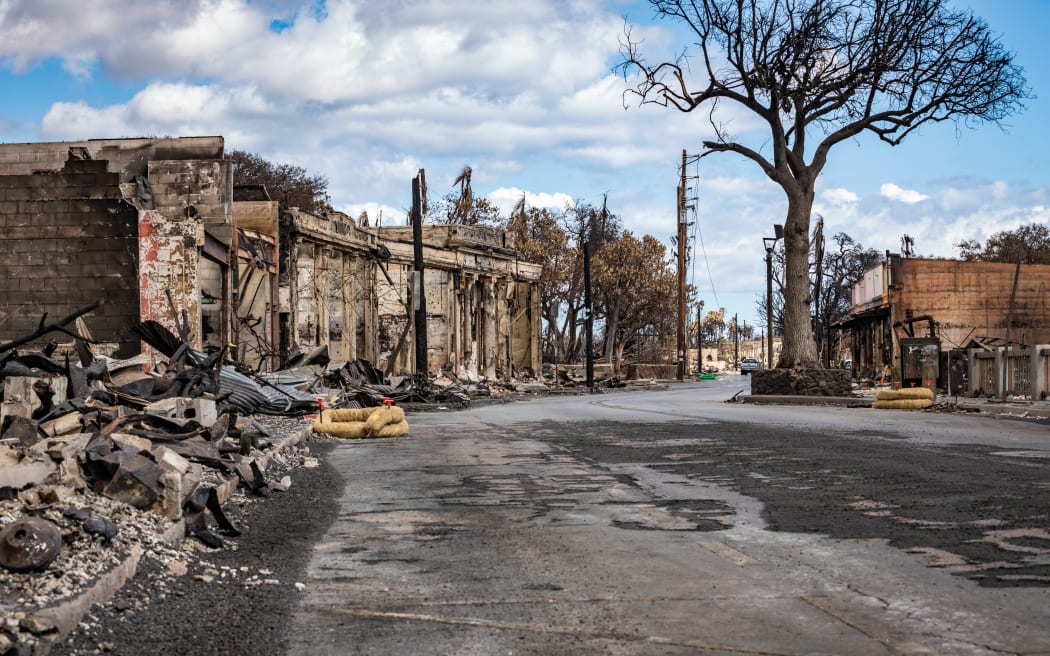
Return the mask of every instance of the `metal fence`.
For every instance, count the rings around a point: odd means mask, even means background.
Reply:
[[[1048,381],[1050,377],[1050,345],[1037,345],[1021,349],[1000,347],[994,350],[971,349],[968,353],[970,370],[969,381],[969,394],[998,398],[1014,397],[1032,400],[1045,400],[1048,395]]]

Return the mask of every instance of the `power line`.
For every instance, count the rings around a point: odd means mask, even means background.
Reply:
[[[715,307],[721,307],[714,284],[709,261],[707,257],[705,244],[704,244],[700,227],[699,213],[698,209],[699,201],[699,193],[690,199],[693,201],[692,207],[694,222],[693,220],[694,233],[693,238],[699,243],[701,252],[708,275],[711,291],[715,301]],[[695,169],[693,179],[699,181],[700,177],[699,170],[699,156],[693,162]],[[690,284],[694,284],[695,278],[695,267],[691,267],[690,271],[691,277]]]

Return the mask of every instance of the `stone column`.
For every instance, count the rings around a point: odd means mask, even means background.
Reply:
[[[478,328],[479,302],[479,288],[476,275],[465,275],[463,315],[463,358],[461,364],[468,374],[474,378],[478,378],[478,353],[480,332]]]
[[[490,379],[496,379],[496,365],[498,344],[497,313],[497,303],[495,283],[493,277],[484,277],[483,282],[483,320],[484,338],[483,351],[484,375]]]

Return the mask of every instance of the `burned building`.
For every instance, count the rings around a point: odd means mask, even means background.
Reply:
[[[426,269],[424,277],[427,318],[428,370],[448,369],[462,377],[506,380],[524,374],[535,376],[540,372],[540,319],[538,282],[542,267],[519,260],[511,236],[501,229],[479,226],[437,224],[422,226],[423,257]],[[385,335],[384,351],[398,368],[408,368],[414,357],[411,343],[397,349],[400,333],[404,333],[406,297],[393,294],[380,294],[381,335]],[[410,289],[408,282],[413,258],[411,228],[406,226],[372,228],[391,256],[386,266],[395,282],[393,288]]]
[[[230,345],[237,357],[259,369],[275,364],[275,353],[264,346],[275,339],[277,204],[266,199],[235,200],[230,162],[224,158],[223,137],[97,140],[26,144],[0,144],[0,220],[6,228],[0,238],[0,266],[5,271],[0,286],[5,302],[0,309],[0,337],[26,333],[45,312],[56,318],[99,298],[105,303],[89,324],[94,337],[122,357],[140,352],[140,342],[129,329],[141,320],[155,320],[177,332],[175,317],[184,311],[193,347]]]
[[[333,359],[367,358],[389,373],[413,369],[415,343],[411,318],[414,301],[410,274],[414,266],[410,227],[363,227],[339,212],[321,218],[292,208],[281,213],[285,258],[281,276],[281,322],[290,341],[281,348],[305,350],[326,344]],[[448,369],[463,377],[501,379],[539,371],[538,266],[520,261],[505,232],[495,228],[455,225],[429,225],[423,227],[424,294],[427,319],[428,371]]]
[[[376,254],[377,241],[375,236],[357,226],[350,217],[337,212],[321,217],[292,208],[281,211],[282,260],[280,270],[279,305],[281,332],[280,350],[285,360],[295,352],[327,345],[331,359],[348,361],[361,358],[376,362],[379,356],[377,308],[378,302]]]
[[[900,257],[892,254],[887,262],[869,270],[853,288],[850,319],[841,326],[853,335],[853,368],[858,376],[903,380],[916,379],[919,384],[933,386],[939,376],[941,387],[947,387],[949,370],[957,371],[951,385],[955,388],[965,375],[965,367],[948,366],[947,354],[954,351],[961,357],[963,349],[974,343],[993,344],[1050,344],[1050,266]],[[935,378],[919,375],[924,363]]]
[[[138,354],[142,345],[130,328],[141,321],[154,319],[176,333],[182,325],[195,348],[227,347],[230,356],[257,370],[274,369],[296,350],[327,346],[332,360],[366,359],[398,371],[412,361],[409,315],[411,246],[404,228],[366,228],[338,212],[321,217],[278,205],[261,186],[237,186],[221,137],[122,139],[0,145],[0,343],[32,332],[43,315],[60,318],[100,299],[105,303],[90,318],[91,335],[120,357]],[[508,378],[516,372],[539,371],[538,267],[520,261],[502,230],[459,226],[427,226],[424,259],[430,274],[426,281],[430,372],[446,367],[471,375]]]

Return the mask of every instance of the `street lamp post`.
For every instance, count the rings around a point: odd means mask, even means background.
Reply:
[[[764,237],[763,242],[766,252],[767,284],[766,304],[767,342],[767,368],[773,368],[773,334],[772,311],[772,260],[773,250],[777,241],[783,238],[783,226],[780,224],[774,224],[774,237]]]

